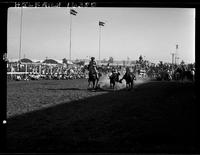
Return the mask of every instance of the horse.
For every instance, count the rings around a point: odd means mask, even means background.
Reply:
[[[194,81],[194,73],[192,71],[188,70],[186,71],[184,71],[183,74],[183,79],[188,79],[186,80]]]
[[[183,70],[181,68],[177,68],[174,73],[174,77],[176,81],[183,80]]]
[[[123,79],[124,80],[126,81],[126,88],[131,89],[132,89],[134,84],[134,80],[136,80],[136,77],[134,73],[132,72],[126,72],[124,76],[123,75],[122,79],[119,80],[119,81],[121,84]]]
[[[160,73],[160,80],[170,81],[172,78],[169,72],[167,71],[163,71],[161,72]]]
[[[94,70],[90,70],[89,73],[88,84],[88,88],[90,88],[90,83],[91,81],[93,85],[92,88],[94,89],[98,87],[99,77],[100,79],[101,73],[98,72],[97,74]]]
[[[115,72],[110,75],[112,76],[109,76],[110,82],[110,88],[114,89],[115,86],[115,82],[119,82],[119,77],[120,73],[118,71],[117,73]]]
[[[191,70],[187,70],[183,67],[179,68],[178,67],[175,71],[175,78],[176,76],[175,80],[178,80],[183,81],[184,79],[192,81],[194,80],[194,74]]]

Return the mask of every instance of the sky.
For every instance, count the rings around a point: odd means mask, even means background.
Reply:
[[[100,58],[102,59],[112,57],[116,60],[127,60],[128,56],[130,60],[138,60],[139,56],[142,55],[144,59],[157,63],[160,61],[167,62],[172,62],[172,53],[176,52],[176,44],[180,45],[177,51],[179,59],[179,62],[191,63],[195,62],[195,8],[189,8],[122,8],[96,8],[73,8],[78,12],[76,16],[71,15],[72,20],[71,24],[71,59],[87,59],[93,55],[98,61],[99,55],[99,39],[100,41]],[[69,59],[70,39],[70,8],[60,7],[44,8],[24,7],[22,17],[21,46],[21,58],[25,57],[34,60],[32,59],[44,60],[46,57],[59,60],[64,58]],[[7,49],[8,59],[19,59],[20,39],[21,8],[13,7],[8,9]],[[105,22],[104,26],[99,27],[99,21]],[[101,34],[101,39],[98,38]]]

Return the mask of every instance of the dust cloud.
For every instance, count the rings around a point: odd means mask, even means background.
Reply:
[[[109,74],[104,74],[100,77],[99,84],[100,88],[106,89],[110,89],[110,83]],[[135,86],[145,83],[149,81],[149,79],[144,79],[140,78],[137,74],[136,76],[136,80],[134,80],[134,86]],[[122,82],[123,83],[116,82],[115,85],[115,89],[117,89],[117,90],[126,88],[126,83],[124,79]],[[119,79],[121,79],[123,76],[124,75],[120,73]]]
[[[107,89],[111,88],[110,87],[110,83],[109,74],[103,74],[100,78],[99,82],[100,88]],[[115,88],[118,89],[122,89],[126,87],[126,83],[123,79],[122,83],[116,82],[115,84]],[[120,75],[119,78],[120,80],[122,77],[122,75]]]

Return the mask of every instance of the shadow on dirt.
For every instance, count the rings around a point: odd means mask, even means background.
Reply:
[[[50,88],[52,89],[46,89],[49,90],[74,90],[72,91],[76,90],[81,91],[79,90],[84,90],[84,91],[88,89],[73,88],[58,88],[54,89]]]
[[[75,90],[80,91],[86,91],[99,92],[103,91],[108,92],[123,91],[131,91],[131,89],[115,89],[117,88],[113,89],[108,87],[104,87],[102,88],[93,88],[95,89],[91,88],[82,89],[78,88],[57,88],[55,89],[49,88],[46,90],[70,90],[77,91]],[[134,90],[133,88],[132,90]]]
[[[182,84],[170,82],[152,82],[142,85],[136,89],[139,91],[117,91],[96,96],[80,100],[62,104],[17,116],[8,119],[7,134],[7,151],[10,152],[109,152],[140,152],[147,153],[151,152],[161,153],[194,152],[198,149],[195,142],[196,126],[196,120],[194,94],[194,89],[192,84]],[[71,90],[79,90],[79,88],[68,88]]]
[[[54,89],[50,88],[52,89],[46,89],[49,90],[65,90],[80,91],[85,91],[100,92],[102,91],[109,92],[119,91],[120,90],[105,88],[95,88],[97,89],[89,88],[84,89],[76,88],[60,88]],[[125,92],[125,89],[124,90]]]

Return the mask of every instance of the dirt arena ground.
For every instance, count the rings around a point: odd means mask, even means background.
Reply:
[[[198,149],[196,138],[196,102],[195,87],[194,83],[188,82],[181,83],[177,82],[151,81],[144,83],[138,83],[134,89],[130,91],[119,89],[115,91],[107,90],[101,90],[94,92],[87,90],[87,81],[83,79],[81,80],[23,81],[9,81],[7,84],[7,151],[10,152],[88,152],[139,152],[144,153],[148,152],[177,153],[177,152],[186,153],[194,152]]]

